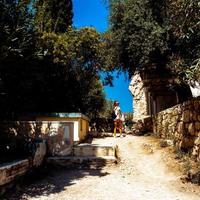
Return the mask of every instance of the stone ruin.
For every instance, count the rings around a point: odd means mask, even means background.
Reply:
[[[157,113],[161,111],[183,102],[187,100],[193,96],[188,85],[183,85],[185,84],[179,85],[176,79],[165,69],[160,69],[152,68],[147,70],[136,71],[131,80],[129,87],[129,89],[133,96],[133,120],[135,123],[133,130],[135,133],[144,132],[152,132],[152,122],[151,117]]]

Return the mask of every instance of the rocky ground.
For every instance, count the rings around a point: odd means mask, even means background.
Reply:
[[[24,188],[19,192],[15,193],[4,199],[15,200],[21,199],[28,200],[88,200],[137,200],[200,200],[200,186],[181,181],[182,172],[177,161],[171,151],[169,151],[169,147],[164,148],[160,148],[158,140],[149,136],[131,136],[122,137],[114,138],[110,137],[99,139],[94,139],[92,143],[101,144],[117,144],[119,148],[119,154],[120,160],[119,164],[115,166],[105,167],[100,170],[57,170],[51,171],[47,177],[41,180],[35,182]]]

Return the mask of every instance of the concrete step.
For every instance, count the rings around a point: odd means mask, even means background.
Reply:
[[[48,157],[46,160],[47,164],[48,164],[51,166],[58,167],[62,167],[70,169],[72,168],[73,169],[100,169],[105,166],[109,166],[112,165],[117,164],[117,160],[116,157],[112,156],[97,157],[91,156],[85,157],[87,156],[81,157],[82,156],[73,157],[75,156],[70,156],[68,157]]]
[[[98,157],[111,156],[115,157],[116,156],[117,146],[111,146],[107,145],[107,146],[91,144],[80,144],[76,146],[74,146],[73,151],[73,155],[77,157],[77,156],[82,157],[86,157],[93,156]]]

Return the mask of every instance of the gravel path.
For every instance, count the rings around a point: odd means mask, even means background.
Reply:
[[[98,200],[175,200],[200,200],[200,187],[188,183],[184,185],[180,180],[180,173],[172,172],[166,165],[162,155],[163,150],[158,149],[155,144],[155,143],[151,137],[127,136],[123,138],[111,138],[97,139],[93,140],[93,143],[100,144],[117,144],[119,148],[119,153],[121,160],[119,165],[110,167],[105,167],[100,170],[64,170],[51,172],[49,176],[43,180],[35,183],[25,188],[24,192],[18,195],[14,194],[9,200],[21,199],[28,200]]]

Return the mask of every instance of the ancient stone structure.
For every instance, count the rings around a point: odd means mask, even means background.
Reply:
[[[153,132],[160,137],[173,140],[175,145],[180,149],[189,152],[196,160],[200,161],[200,97],[197,97],[183,103],[170,108],[156,114],[153,118]]]
[[[173,106],[186,100],[192,96],[189,86],[185,85],[177,85],[176,81],[168,71],[163,69],[159,69],[152,68],[152,69],[140,71],[140,72],[136,71],[132,78],[129,88],[133,96],[133,110],[134,108],[133,117],[134,121],[145,117],[150,115],[151,116],[163,110]]]
[[[142,118],[148,115],[149,114],[147,109],[148,107],[145,90],[144,84],[141,77],[139,72],[136,72],[132,78],[129,88],[129,89],[133,95],[134,101],[133,105],[134,111],[134,118]]]

